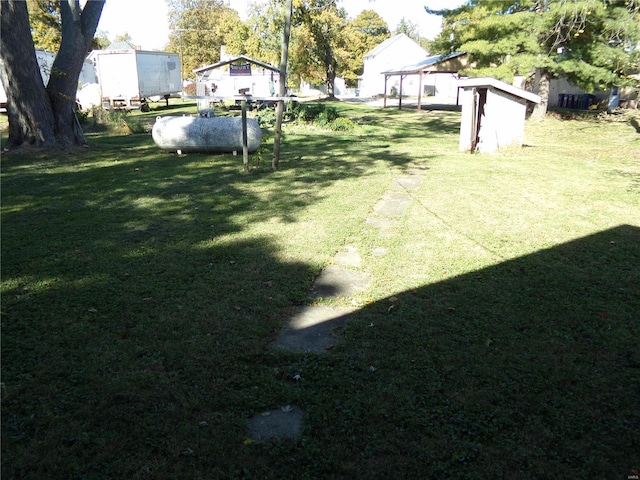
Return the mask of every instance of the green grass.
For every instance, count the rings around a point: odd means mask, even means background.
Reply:
[[[242,174],[242,157],[194,154],[181,156],[157,150],[149,135],[89,134],[90,148],[77,151],[25,152],[2,155],[2,478],[126,479],[363,478],[625,478],[640,467],[640,137],[629,122],[606,119],[548,120],[526,126],[526,147],[490,156],[457,152],[459,113],[382,110],[336,103],[337,111],[359,124],[353,132],[341,134],[310,126],[287,126],[280,171],[270,172],[269,144],[252,162],[252,173]],[[313,279],[345,244],[357,247],[374,281],[369,290],[346,302],[360,305],[329,356],[294,354],[269,348],[294,306],[305,304]],[[304,433],[299,441],[247,442],[246,422],[253,414],[287,404],[297,404],[305,410]],[[405,217],[384,235],[366,222],[379,198],[409,169],[421,169],[424,178]],[[132,114],[144,123],[159,114]]]

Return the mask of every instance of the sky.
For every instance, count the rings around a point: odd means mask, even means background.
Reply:
[[[166,0],[106,0],[101,17],[98,29],[104,32],[111,41],[117,36],[128,33],[135,44],[146,50],[161,50],[168,43],[169,29],[167,19],[167,13],[168,9]],[[339,0],[339,5],[345,8],[351,18],[355,18],[362,10],[369,9],[375,10],[387,23],[392,31],[396,27],[403,17],[419,27],[423,36],[430,39],[435,37],[439,31],[441,21],[439,17],[427,15],[424,9],[425,5],[435,9],[444,8],[454,8],[462,4],[464,0]],[[228,0],[230,7],[238,11],[242,19],[246,19],[247,13],[247,6],[256,0]]]

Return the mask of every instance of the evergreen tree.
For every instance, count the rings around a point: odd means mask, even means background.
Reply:
[[[533,78],[535,92],[542,96],[542,104],[533,112],[536,117],[544,116],[547,109],[550,78],[563,75],[588,92],[614,85],[627,85],[634,81],[630,74],[640,70],[640,0],[470,0],[458,9],[436,11],[426,8],[427,12],[443,16],[443,30],[430,46],[432,53],[448,53],[454,51],[464,51],[470,54],[476,66],[460,73],[472,76],[491,76],[510,82],[515,74]]]

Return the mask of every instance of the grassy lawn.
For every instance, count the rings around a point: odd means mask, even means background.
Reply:
[[[252,173],[242,174],[242,156],[166,153],[157,148],[148,134],[89,133],[90,148],[79,150],[2,154],[2,477],[8,479],[281,479],[556,478],[626,479],[640,464],[640,137],[629,121],[550,118],[527,126],[525,147],[489,156],[458,152],[459,113],[382,110],[354,104],[334,104],[341,113],[358,124],[353,132],[341,133],[310,126],[287,125],[280,171],[270,171],[270,144],[251,159]],[[329,355],[297,354],[269,348],[295,306],[305,304],[312,281],[345,245],[357,247],[373,280],[370,289],[346,301],[359,306]],[[379,198],[408,170],[422,170],[423,179],[408,211],[395,227],[383,233],[366,222]],[[306,411],[302,439],[249,442],[246,422],[252,415],[290,403]],[[137,118],[151,122],[158,111]]]

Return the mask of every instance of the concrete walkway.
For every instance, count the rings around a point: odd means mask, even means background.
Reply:
[[[353,246],[345,246],[334,255],[333,263],[322,270],[313,283],[308,295],[309,305],[298,307],[272,347],[302,353],[309,352],[326,355],[337,340],[340,331],[357,307],[352,306],[351,297],[359,292],[366,291],[373,279],[367,272],[357,248]],[[374,206],[372,215],[364,220],[367,224],[379,229],[379,235],[384,236],[390,234],[398,223],[398,219],[404,216],[413,200],[410,192],[419,189],[425,169],[406,170],[403,175],[396,177],[388,189]],[[251,441],[262,441],[274,438],[298,438],[302,431],[304,412],[297,406],[287,405],[266,412],[258,413],[249,420],[248,430]],[[382,248],[372,250],[373,255],[383,255],[387,252]],[[318,300],[332,300],[331,306],[318,305]]]

